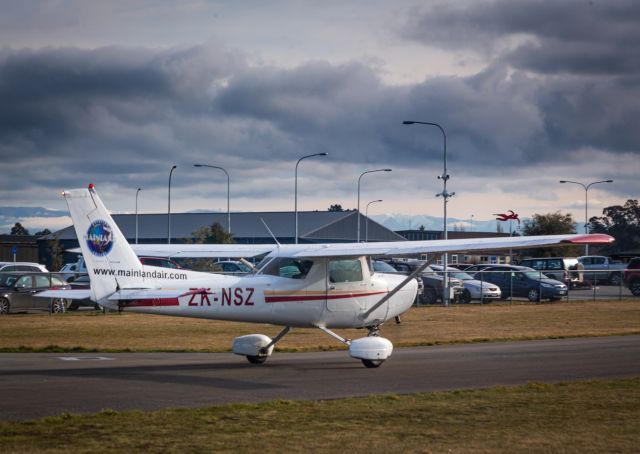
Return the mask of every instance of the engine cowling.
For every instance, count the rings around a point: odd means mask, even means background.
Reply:
[[[351,341],[349,348],[349,353],[351,357],[363,360],[376,361],[382,361],[391,356],[393,349],[393,344],[386,338],[375,336],[369,336]]]
[[[269,356],[272,354],[274,348],[273,344],[265,351],[262,349],[271,343],[272,339],[266,335],[258,334],[251,334],[249,335],[241,336],[234,339],[232,347],[232,351],[236,354],[250,357]]]

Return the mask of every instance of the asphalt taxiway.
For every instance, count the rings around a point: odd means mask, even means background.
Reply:
[[[0,420],[24,420],[66,412],[93,413],[104,409],[125,410],[151,410],[172,407],[192,408],[234,402],[257,402],[278,399],[328,399],[389,393],[407,393],[524,384],[530,381],[552,382],[640,376],[640,336],[609,337],[456,345],[396,349],[390,359],[377,369],[367,369],[357,360],[349,358],[347,351],[308,353],[275,353],[264,365],[251,365],[244,358],[228,353],[153,353],[85,354],[0,353]]]

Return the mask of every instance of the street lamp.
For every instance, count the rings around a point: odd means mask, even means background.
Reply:
[[[230,180],[229,173],[223,167],[204,164],[194,164],[194,167],[199,167],[199,168],[203,167],[217,169],[222,170],[226,174],[227,180],[227,222],[228,226],[227,230],[230,235],[231,233],[231,228],[230,205]]]
[[[368,242],[368,222],[369,224],[368,211],[369,207],[371,204],[378,203],[384,201],[381,199],[377,200],[376,200],[368,202],[366,206],[365,215],[366,219],[365,224],[365,242]]]
[[[443,136],[443,165],[444,163],[443,174],[437,178],[443,180],[443,191],[435,196],[442,196],[444,209],[443,224],[444,239],[448,240],[447,219],[447,206],[449,198],[455,195],[455,192],[449,193],[447,190],[447,182],[451,176],[447,172],[447,145],[446,134],[443,128],[438,123],[419,121],[403,121],[402,125],[411,125],[416,124],[433,126],[439,128]],[[448,253],[443,253],[444,279],[444,284],[443,288],[445,305],[449,303],[448,277],[447,273],[448,261]]]
[[[138,244],[138,197],[139,193],[142,189],[143,188],[138,188],[136,192],[135,205],[135,244]]]
[[[173,165],[170,171],[168,183],[168,222],[167,227],[168,235],[167,233],[168,239],[168,244],[172,243],[171,242],[171,184],[172,172],[178,167],[175,165]]]
[[[298,160],[295,167],[295,180],[294,199],[295,221],[295,244],[298,244],[298,206],[297,189],[298,185],[297,181],[298,171],[298,166],[302,160],[317,156],[327,156],[328,154],[326,151],[321,153],[316,153],[304,156],[299,159]]]
[[[360,191],[361,181],[362,177],[366,174],[378,172],[391,172],[393,169],[387,168],[388,169],[383,169],[369,170],[361,173],[358,179],[357,203],[357,242],[360,243],[360,220],[361,216],[360,207]]]
[[[573,181],[567,180],[560,180],[559,183],[569,183],[576,184],[582,186],[585,191],[585,222],[584,226],[585,230],[585,234],[588,233],[588,191],[591,186],[596,184],[605,183],[611,183],[614,181],[610,179],[608,180],[603,180],[592,182],[586,185],[580,182]],[[589,245],[585,243],[585,255],[589,255]]]

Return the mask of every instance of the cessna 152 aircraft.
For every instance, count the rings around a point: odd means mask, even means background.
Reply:
[[[294,327],[316,327],[347,345],[351,357],[361,360],[366,367],[377,367],[392,354],[393,346],[389,340],[379,336],[379,327],[388,320],[407,311],[415,299],[417,288],[415,277],[431,262],[427,262],[410,276],[373,273],[369,265],[369,256],[402,256],[424,253],[436,253],[537,247],[555,244],[608,244],[614,239],[606,235],[573,235],[369,243],[284,245],[153,245],[138,248],[146,255],[182,256],[251,255],[267,254],[254,273],[243,276],[218,275],[181,269],[168,269],[142,265],[136,254],[107,211],[92,184],[87,188],[62,192],[67,203],[91,280],[90,290],[47,290],[38,296],[77,299],[89,297],[101,305],[110,308],[141,313],[272,324],[285,327],[274,339],[258,333],[234,338],[232,351],[256,364],[263,363],[272,353],[275,345]],[[367,328],[368,336],[353,340],[344,338],[334,332],[335,328]]]

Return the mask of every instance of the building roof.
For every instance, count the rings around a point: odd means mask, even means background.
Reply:
[[[286,242],[295,238],[295,212],[241,212],[231,214],[231,230],[235,239],[240,242],[272,242],[271,236],[261,220],[267,224],[269,228],[280,242]],[[298,213],[298,224],[299,238],[308,242],[338,242],[357,241],[357,211],[334,212],[324,211],[306,211]],[[217,223],[226,229],[227,223],[227,213],[179,213],[171,214],[171,238],[192,238],[195,230]],[[138,219],[139,239],[162,240],[167,239],[167,213],[161,214],[139,214]],[[406,241],[403,237],[376,222],[361,215],[361,240],[365,240],[368,227],[368,236],[370,241]],[[135,214],[114,214],[113,218],[125,236],[130,239],[135,238]],[[55,235],[61,240],[76,240],[73,226],[69,226],[51,235],[49,239]]]

